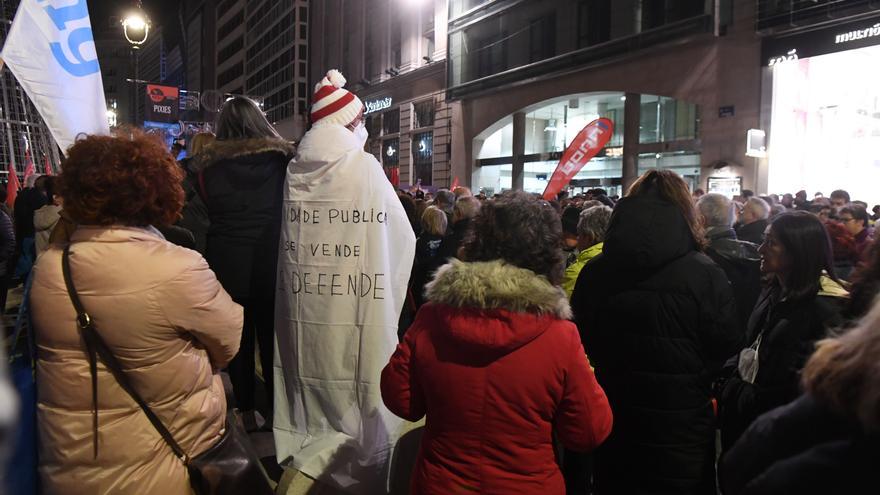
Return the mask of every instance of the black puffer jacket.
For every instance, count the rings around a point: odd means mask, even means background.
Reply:
[[[762,288],[760,268],[760,256],[758,252],[758,245],[738,239],[733,229],[728,227],[713,227],[706,230],[706,236],[709,242],[706,253],[725,273],[732,287],[737,308],[738,326],[741,331],[745,333],[748,321]]]
[[[277,263],[281,218],[282,191],[287,165],[296,150],[292,144],[278,139],[246,139],[214,142],[193,159],[191,166],[195,173],[208,210],[210,225],[207,236],[206,259],[226,291],[236,300],[251,298],[274,298],[274,285]]]
[[[880,485],[880,473],[877,469],[877,453],[880,448],[880,436],[866,434],[857,422],[834,413],[809,395],[805,395],[788,405],[764,414],[750,427],[732,449],[722,457],[719,469],[719,480],[723,495],[769,495],[786,494],[813,495],[875,493]]]
[[[738,239],[753,243],[759,245],[763,242],[764,234],[769,222],[765,219],[760,219],[748,224],[739,226],[736,230],[736,234]]]
[[[746,338],[746,345],[751,346],[762,335],[758,353],[758,370],[753,383],[744,381],[737,370],[739,360],[735,355],[727,365],[727,373],[732,376],[724,383],[719,403],[721,420],[722,443],[725,450],[729,449],[750,424],[763,413],[792,401],[800,395],[799,373],[814,349],[815,342],[827,335],[829,329],[843,324],[841,312],[848,299],[845,290],[830,279],[823,277],[822,288],[817,295],[797,300],[780,301],[780,290],[778,285],[772,285],[763,291],[750,318]]]
[[[734,299],[724,272],[695,247],[689,227],[677,207],[651,194],[621,200],[613,213],[602,254],[583,267],[572,296],[572,306],[586,351],[616,416],[611,438],[597,450],[595,473],[598,494],[673,494],[714,493],[714,441],[715,419],[711,402],[711,384],[726,359],[741,348],[742,332],[737,332]]]

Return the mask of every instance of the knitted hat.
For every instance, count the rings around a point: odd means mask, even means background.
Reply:
[[[333,69],[327,72],[326,76],[316,85],[313,97],[310,117],[312,124],[320,123],[336,123],[344,126],[354,121],[365,105],[352,93],[342,88],[347,81],[338,70]]]

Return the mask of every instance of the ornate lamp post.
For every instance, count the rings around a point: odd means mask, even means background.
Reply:
[[[131,52],[134,59],[134,78],[132,81],[134,84],[134,97],[131,102],[134,107],[134,122],[137,126],[139,120],[138,116],[139,76],[139,63],[138,50],[146,41],[149,35],[150,23],[148,19],[142,11],[140,2],[138,0],[137,9],[124,18],[122,22],[124,36],[131,46]]]

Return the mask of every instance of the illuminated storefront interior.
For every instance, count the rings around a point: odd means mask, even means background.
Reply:
[[[525,142],[524,191],[538,193],[542,192],[557,165],[562,152],[582,128],[599,117],[607,117],[615,123],[615,131],[604,151],[590,161],[574,178],[575,192],[595,187],[604,187],[611,195],[621,194],[622,156],[625,96],[622,92],[567,95],[545,101],[521,110],[525,115]],[[646,145],[682,141],[696,142],[699,134],[699,114],[697,105],[661,96],[642,95],[640,113],[640,145]],[[474,152],[477,158],[472,179],[473,189],[495,194],[512,187],[513,115],[508,115],[478,135],[474,142]],[[640,148],[639,173],[654,167],[671,169],[679,173],[696,188],[700,173],[700,151],[695,146],[687,150],[643,152]]]
[[[811,198],[816,191],[827,195],[834,189],[847,189],[854,200],[864,200],[871,205],[880,203],[880,89],[880,45],[775,63],[772,67],[773,88],[769,151],[768,188],[771,193],[793,193],[804,188]]]

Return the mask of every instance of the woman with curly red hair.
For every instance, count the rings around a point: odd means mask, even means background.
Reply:
[[[77,224],[69,243],[70,275],[84,307],[100,335],[120,363],[128,380],[191,458],[214,446],[224,431],[227,407],[219,371],[238,351],[242,321],[242,308],[233,302],[199,253],[169,244],[155,228],[178,220],[183,203],[182,172],[162,144],[138,132],[123,136],[90,136],[76,142],[69,150],[59,182],[66,215]],[[165,495],[192,494],[186,466],[171,451],[131,396],[123,389],[101,359],[92,369],[61,267],[66,246],[52,245],[40,258],[34,269],[31,302],[37,349],[37,367],[40,475],[44,493],[161,493]]]

